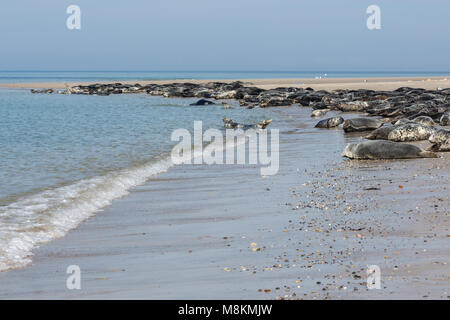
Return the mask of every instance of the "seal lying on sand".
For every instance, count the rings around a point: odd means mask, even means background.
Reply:
[[[399,142],[412,141],[416,141],[427,140],[435,131],[435,129],[421,124],[415,123],[408,123],[397,127],[388,134],[388,140],[393,141]]]
[[[366,139],[375,140],[388,140],[389,133],[399,126],[386,124],[381,127],[373,131],[368,135],[365,137]]]
[[[340,117],[334,117],[332,118],[328,118],[320,121],[314,126],[317,128],[331,128],[339,126],[340,124],[344,122],[344,118]]]
[[[426,149],[427,151],[442,152],[449,152],[450,150],[450,139],[447,139],[447,140],[440,144],[434,144],[430,147]]]
[[[402,118],[400,119],[395,122],[394,121],[394,125],[398,126],[410,123],[414,123],[413,121],[406,118]]]
[[[435,153],[425,151],[413,145],[402,143],[397,143],[389,141],[367,141],[360,143],[352,143],[347,145],[342,155],[351,159],[369,159],[373,160],[382,159],[398,159],[421,158],[435,158],[437,157]]]
[[[380,120],[367,118],[355,118],[353,119],[349,119],[344,122],[343,127],[344,131],[347,132],[353,132],[368,131],[377,129],[382,126],[384,122]]]
[[[412,121],[416,123],[422,124],[426,126],[434,126],[435,124],[435,123],[431,117],[425,116],[421,116],[414,118]]]
[[[234,122],[232,119],[226,118],[221,119],[223,120],[225,128],[230,129],[237,129],[241,128],[245,130],[250,129],[265,129],[272,121],[272,119],[265,120],[262,122],[258,124],[253,125],[241,124]]]
[[[445,113],[441,116],[440,120],[440,124],[441,126],[445,126],[450,125],[450,115],[449,113]]]
[[[436,131],[431,135],[430,136],[428,140],[429,140],[429,142],[436,144],[440,144],[444,142],[449,139],[450,139],[450,130],[441,129],[441,130]]]
[[[324,115],[331,110],[329,109],[316,109],[318,110],[313,110],[311,116],[312,117],[320,117]]]
[[[445,152],[450,151],[450,130],[441,129],[433,133],[429,138],[429,142],[433,144],[430,148],[426,150],[433,151],[438,151]]]

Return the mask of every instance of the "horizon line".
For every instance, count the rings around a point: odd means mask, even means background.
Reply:
[[[300,71],[296,70],[292,71],[284,70],[0,70],[0,72],[139,72],[143,73],[148,72],[148,73],[153,72],[184,72],[189,73],[187,72],[212,73],[216,72],[219,73],[263,73],[428,73],[450,73],[450,70],[441,71],[429,70],[416,70],[410,71],[388,70],[379,71],[369,70],[308,70]]]

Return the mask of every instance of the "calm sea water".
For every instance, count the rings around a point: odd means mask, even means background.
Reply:
[[[79,71],[81,72],[67,71],[44,72],[18,71],[0,71],[0,83],[37,82],[65,82],[88,81],[153,80],[182,79],[244,79],[267,78],[315,78],[319,77],[334,78],[360,78],[383,77],[403,77],[426,76],[448,76],[450,72],[377,72],[373,71],[351,72],[341,71],[337,72],[322,70],[324,71],[309,71],[305,72],[297,71],[288,72],[284,71],[264,71],[260,72],[244,71],[209,71],[205,72],[191,71],[149,71],[135,72],[137,71],[111,72],[99,71],[91,72]]]
[[[102,96],[64,95],[55,94],[49,95],[31,94],[28,90],[10,89],[0,89],[0,270],[20,267],[30,262],[31,250],[38,245],[63,235],[92,214],[107,205],[113,200],[126,194],[132,187],[143,183],[150,177],[166,170],[172,165],[169,156],[171,149],[177,142],[171,141],[171,132],[178,128],[185,128],[193,132],[193,120],[203,120],[203,130],[210,128],[222,128],[222,117],[226,116],[244,122],[252,123],[277,116],[269,109],[255,109],[250,112],[238,107],[226,111],[219,106],[188,106],[197,99],[169,99],[140,94]]]

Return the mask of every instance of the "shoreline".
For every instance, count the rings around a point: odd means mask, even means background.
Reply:
[[[328,91],[342,89],[358,89],[381,90],[394,90],[400,87],[409,87],[429,89],[433,90],[439,87],[446,88],[450,88],[450,75],[447,77],[440,76],[420,77],[396,77],[388,78],[384,77],[376,78],[343,78],[309,79],[305,78],[293,79],[289,78],[283,79],[222,79],[200,80],[186,79],[164,80],[133,80],[101,81],[97,82],[93,81],[85,82],[47,82],[25,83],[0,83],[0,88],[39,89],[65,89],[67,84],[70,87],[78,85],[87,85],[96,83],[100,83],[104,84],[118,82],[125,84],[131,84],[140,83],[141,85],[156,84],[187,83],[202,84],[213,82],[219,82],[228,83],[236,81],[240,81],[247,85],[255,86],[264,89],[271,89],[279,87],[290,87],[305,88],[310,87],[316,90],[326,90]]]

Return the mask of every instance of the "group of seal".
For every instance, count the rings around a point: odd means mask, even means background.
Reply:
[[[227,129],[245,129],[243,130],[252,129],[265,129],[272,121],[272,119],[265,120],[260,123],[256,124],[241,124],[236,122],[231,119],[227,118],[223,118],[224,126]]]
[[[212,99],[221,100],[230,99],[237,100],[240,105],[248,108],[285,106],[294,105],[311,107],[313,110],[312,117],[323,117],[328,111],[351,112],[362,112],[378,118],[360,118],[348,119],[338,116],[322,120],[315,126],[319,128],[333,128],[342,125],[345,132],[353,132],[372,131],[366,138],[375,140],[383,139],[375,144],[370,144],[373,149],[377,144],[383,147],[386,140],[399,142],[425,140],[430,138],[440,129],[435,126],[450,126],[450,88],[444,89],[429,90],[417,88],[403,87],[393,91],[379,91],[363,89],[353,90],[337,90],[330,92],[323,90],[316,91],[311,88],[281,87],[267,90],[252,86],[245,86],[243,82],[234,81],[232,82],[219,82],[197,83],[182,82],[166,84],[132,84],[112,83],[108,84],[100,83],[68,87],[64,90],[56,90],[57,93],[99,95],[139,93],[169,97]],[[236,123],[230,119],[225,125],[229,127],[266,127],[268,124],[246,125]],[[444,142],[433,143],[433,150],[446,151],[448,142],[447,138]],[[33,90],[32,93],[54,93],[50,90]],[[213,101],[207,100],[201,104],[194,105],[202,105],[217,104]],[[395,148],[390,147],[385,149],[395,153]],[[228,108],[229,104],[223,102],[223,108]]]

